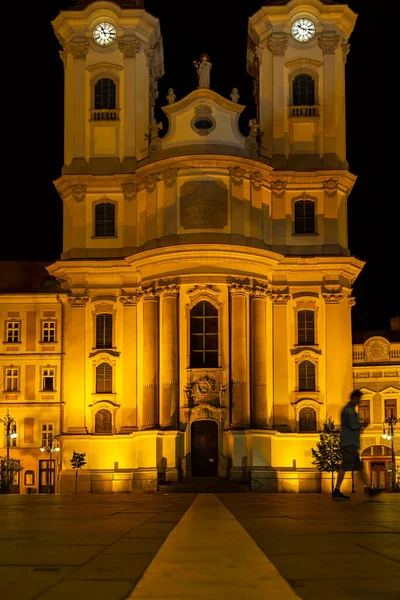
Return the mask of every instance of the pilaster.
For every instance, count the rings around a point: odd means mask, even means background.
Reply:
[[[251,423],[253,428],[266,428],[268,424],[267,379],[266,371],[267,367],[266,324],[266,303],[267,291],[263,288],[258,286],[253,289],[250,302],[251,308],[251,328],[250,332],[251,342],[251,353],[250,357],[251,369]]]
[[[143,293],[143,397],[142,416],[141,429],[154,428],[158,426],[158,348],[159,343],[158,326],[159,295],[153,290],[148,290]]]
[[[178,416],[179,412],[179,408],[178,365],[179,361],[178,348],[178,309],[179,287],[172,285],[161,289],[161,342],[160,355],[161,359],[160,370],[160,377],[161,381],[160,392],[160,427],[177,427],[179,420]]]
[[[248,297],[249,293],[247,287],[240,284],[232,284],[229,288],[231,303],[231,371],[232,393],[231,424],[233,428],[239,428],[248,427],[250,423],[249,389],[248,380],[248,349],[247,342],[248,336],[247,309]]]

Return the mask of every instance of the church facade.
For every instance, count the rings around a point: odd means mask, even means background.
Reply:
[[[387,464],[392,458],[390,443],[382,438],[382,421],[400,409],[400,353],[399,322],[393,318],[391,335],[369,335],[353,346],[351,329],[352,285],[365,264],[349,253],[347,231],[347,202],[356,178],[347,170],[345,125],[345,64],[356,16],[347,6],[314,0],[265,3],[248,22],[247,69],[253,80],[257,111],[246,136],[239,131],[238,120],[243,108],[234,89],[228,99],[212,91],[212,66],[207,54],[196,64],[199,87],[178,101],[172,89],[163,110],[169,121],[165,135],[154,116],[158,80],[165,73],[160,22],[144,10],[141,2],[81,1],[75,9],[61,12],[51,25],[60,43],[65,76],[64,167],[55,185],[63,204],[63,253],[47,270],[59,287],[57,291],[0,294],[0,317],[4,324],[2,404],[15,419],[18,435],[9,452],[23,464],[18,490],[74,492],[75,474],[70,461],[74,452],[84,453],[86,462],[79,474],[79,492],[129,492],[155,489],[160,478],[168,481],[205,476],[248,481],[254,491],[311,492],[329,489],[330,482],[313,467],[311,453],[324,422],[331,417],[338,423],[341,408],[354,386],[363,389],[362,417],[370,422],[362,439],[373,485],[387,486]]]

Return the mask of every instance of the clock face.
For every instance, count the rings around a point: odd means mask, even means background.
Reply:
[[[116,28],[111,24],[106,22],[102,22],[95,27],[93,31],[93,37],[96,43],[102,46],[107,46],[111,44],[115,41],[116,37]]]
[[[315,36],[316,30],[315,24],[310,19],[306,18],[300,18],[295,21],[292,26],[292,35],[295,40],[302,42],[306,42],[310,40]]]

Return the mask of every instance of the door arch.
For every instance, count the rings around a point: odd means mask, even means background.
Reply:
[[[218,425],[216,421],[210,420],[201,420],[192,422],[191,429],[191,451],[192,477],[210,477],[218,475]]]

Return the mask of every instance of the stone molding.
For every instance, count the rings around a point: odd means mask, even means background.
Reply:
[[[139,51],[141,47],[139,40],[135,38],[133,39],[126,39],[122,38],[118,43],[119,49],[123,55],[124,58],[127,59],[136,58],[136,55]]]
[[[72,308],[84,308],[86,307],[89,300],[89,296],[69,296],[68,299],[68,303],[71,307]]]
[[[273,180],[275,181],[271,181],[271,189],[276,196],[278,197],[282,197],[286,191],[286,187],[287,183],[281,180]]]
[[[68,51],[70,52],[74,59],[85,59],[88,53],[89,49],[89,43],[88,41],[76,42],[73,41],[69,43],[68,47]]]
[[[284,56],[288,46],[289,36],[282,36],[275,38],[271,36],[268,38],[267,45],[268,48],[271,52],[273,56]]]
[[[82,202],[86,197],[87,187],[86,185],[78,184],[73,184],[72,186],[71,184],[71,189],[73,197],[74,200],[78,203]]]
[[[318,45],[321,49],[324,55],[330,55],[334,54],[339,45],[340,41],[339,36],[320,36],[318,39]]]
[[[177,168],[168,168],[162,173],[162,177],[164,181],[166,187],[170,188],[174,186],[175,185],[179,169]]]
[[[334,179],[328,179],[323,182],[323,188],[326,193],[329,197],[333,197],[336,193],[338,188],[338,181]]]
[[[134,180],[128,180],[121,184],[122,192],[123,190],[124,199],[128,201],[135,199],[139,191],[139,186],[140,188],[138,181]]]

